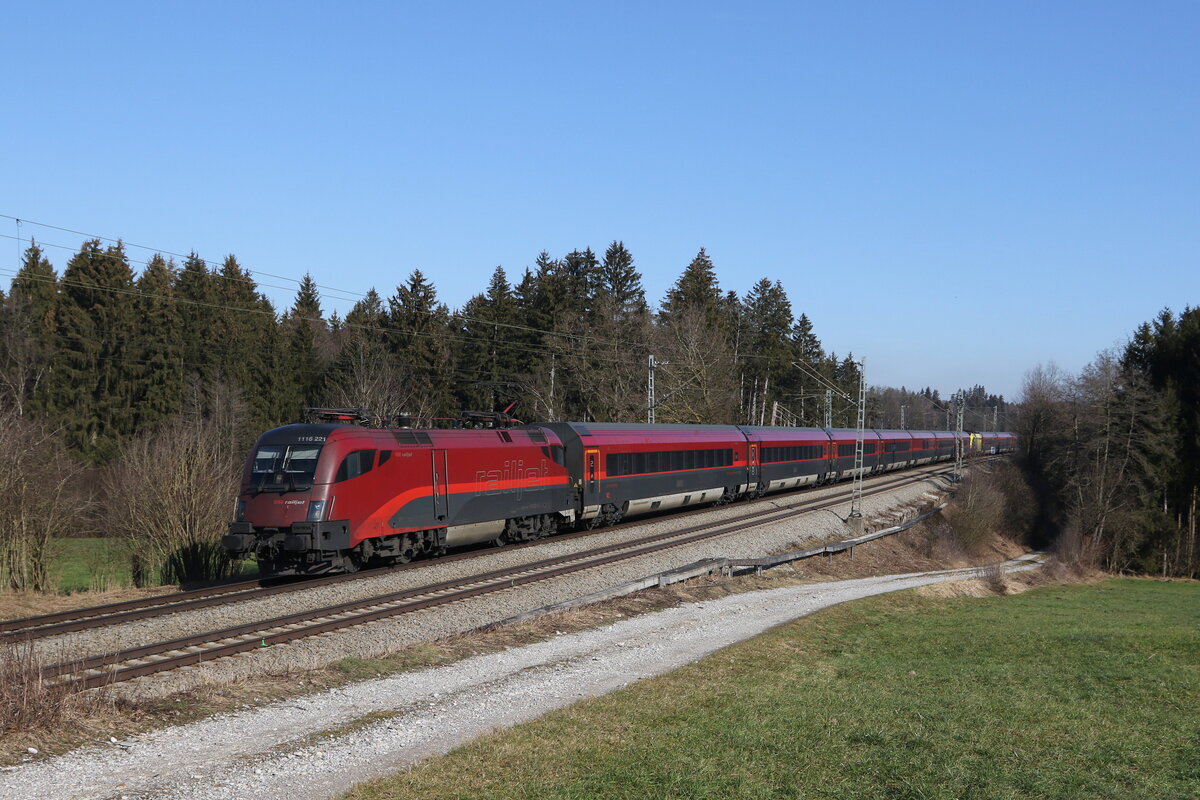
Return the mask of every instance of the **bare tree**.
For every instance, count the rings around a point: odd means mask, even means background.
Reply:
[[[548,359],[545,370],[520,376],[518,380],[524,400],[524,409],[521,413],[523,419],[549,422],[560,421],[563,417],[564,402],[566,385],[565,376],[559,364],[559,360],[556,355]]]
[[[8,405],[15,409],[18,416],[26,413],[28,404],[49,368],[44,346],[34,334],[34,321],[31,315],[19,305],[19,298],[15,297],[7,304],[0,304],[0,405]]]
[[[430,398],[419,390],[421,384],[411,370],[394,364],[392,358],[382,346],[359,337],[352,337],[341,355],[337,369],[327,384],[324,401],[332,407],[370,408],[378,414],[387,415],[403,412],[420,419],[430,419],[437,411]]]
[[[142,583],[152,582],[156,572],[165,583],[224,577],[231,565],[218,543],[230,519],[238,488],[241,459],[230,444],[229,420],[197,414],[184,414],[122,446],[118,459],[104,472],[102,520],[111,533],[126,540],[135,556],[135,577]]]
[[[1039,365],[1027,372],[1023,383],[1017,428],[1022,447],[1033,471],[1041,474],[1057,459],[1061,458],[1061,444],[1066,417],[1066,402],[1069,390],[1069,379],[1054,363]]]
[[[67,454],[64,446],[50,428],[21,417],[14,409],[0,410],[0,501],[0,572],[13,590],[46,591],[50,589],[48,546],[53,538],[63,536],[80,526],[84,505],[76,490],[81,469]]]
[[[1073,457],[1067,476],[1074,518],[1089,550],[1104,554],[1109,570],[1124,569],[1147,535],[1146,504],[1139,495],[1139,480],[1156,472],[1150,462],[1161,456],[1163,411],[1160,400],[1151,390],[1143,374],[1123,368],[1115,353],[1105,351],[1084,369],[1071,386],[1071,453]]]
[[[733,423],[737,415],[739,392],[737,375],[729,342],[723,333],[711,323],[703,309],[684,308],[660,320],[655,330],[657,351],[669,354],[669,361],[660,371],[658,416],[663,421],[686,423]]]

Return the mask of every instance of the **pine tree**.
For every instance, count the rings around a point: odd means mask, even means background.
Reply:
[[[268,421],[260,425],[259,430],[296,421],[297,406],[302,403],[293,370],[286,367],[288,356],[288,337],[273,303],[260,292],[256,307],[263,322],[259,332],[263,363],[268,365],[256,385],[256,390],[249,393],[250,404],[256,413],[265,413]]]
[[[593,310],[597,293],[602,283],[600,262],[590,247],[582,251],[575,250],[567,254],[562,261],[562,271],[565,278],[567,295],[564,299],[568,301],[566,311],[581,317],[590,316]]]
[[[676,314],[687,308],[694,308],[702,310],[708,320],[715,325],[724,325],[727,321],[721,313],[725,304],[718,283],[713,263],[703,247],[668,291],[662,306],[661,314]]]
[[[390,350],[395,367],[409,375],[408,382],[417,390],[404,400],[405,408],[395,409],[426,419],[450,415],[458,409],[453,396],[455,385],[451,353],[450,315],[446,306],[438,301],[436,287],[418,270],[414,270],[406,282],[397,287],[395,295],[388,302],[388,319]]]
[[[485,294],[472,297],[461,311],[462,337],[457,361],[470,380],[489,382],[510,382],[517,378],[512,368],[519,351],[512,340],[513,324],[519,324],[517,317],[517,302],[503,268],[497,265]],[[464,394],[464,400],[475,407],[490,410],[497,404],[499,395],[493,387],[469,389]]]
[[[770,387],[769,396],[760,399],[763,407],[773,399],[781,398],[794,380],[795,369],[791,366],[793,351],[790,339],[793,324],[791,306],[782,284],[763,277],[748,293],[744,303],[744,312],[748,351],[745,374],[759,384],[766,381]]]
[[[527,268],[523,274],[521,281],[513,287],[514,314],[521,327],[509,330],[513,351],[512,373],[527,376],[544,371],[548,347],[546,331],[551,330],[554,326],[538,274]]]
[[[185,260],[175,284],[175,297],[181,321],[182,358],[186,374],[195,376],[201,383],[214,380],[222,367],[223,355],[214,348],[212,344],[221,327],[221,319],[218,307],[220,300],[216,280],[203,259],[193,251]]]
[[[36,244],[32,243],[24,254],[22,266],[13,280],[10,293],[0,304],[0,381],[18,414],[44,412],[48,409],[47,386],[46,382],[59,342],[56,314],[58,302],[58,280],[50,263]]]
[[[47,331],[53,328],[53,315],[58,293],[58,280],[51,264],[45,257],[40,247],[34,241],[25,251],[21,268],[13,279],[8,302],[20,302],[36,322]]]
[[[174,297],[174,267],[159,254],[154,254],[136,282],[137,295],[136,300],[136,378],[133,389],[134,426],[139,432],[158,423],[180,409],[184,374],[181,319]]]
[[[276,419],[273,398],[263,390],[263,375],[275,368],[266,346],[272,329],[279,325],[273,312],[264,313],[264,300],[251,274],[240,265],[235,256],[229,254],[223,261],[221,269],[212,277],[217,324],[210,341],[219,361],[218,376],[227,382],[247,401],[249,408],[247,427],[261,429],[279,421],[286,421],[292,418],[289,414],[281,420]],[[308,288],[315,293],[315,285]]]
[[[307,272],[301,280],[293,306],[285,316],[283,323],[286,333],[288,363],[291,369],[292,383],[291,414],[298,419],[302,407],[315,405],[318,401],[324,380],[321,350],[327,330],[320,304],[320,298],[315,282]]]
[[[634,265],[634,259],[622,241],[613,241],[607,249],[599,271],[599,283],[597,295],[606,298],[620,318],[626,319],[646,311],[647,305],[640,274]]]
[[[63,276],[59,307],[63,345],[58,366],[53,372],[49,390],[53,416],[64,428],[69,443],[91,461],[102,462],[114,454],[121,438],[132,432],[134,426],[133,391],[136,381],[135,315],[133,297],[133,276],[121,243],[102,249],[97,239],[84,243],[80,252],[69,261]]]
[[[791,333],[792,354],[794,359],[804,361],[812,365],[817,365],[823,360],[824,352],[819,339],[813,332],[813,326],[806,314],[802,313],[795,323]]]

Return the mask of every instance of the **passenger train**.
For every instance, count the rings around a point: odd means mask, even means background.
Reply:
[[[487,429],[420,429],[372,427],[349,423],[359,415],[331,409],[320,424],[291,424],[262,433],[245,464],[235,518],[221,544],[233,558],[256,557],[264,574],[289,575],[358,570],[368,565],[397,563],[467,545],[529,541],[581,526],[611,525],[624,518],[670,509],[726,503],[782,490],[828,483],[853,477],[857,436],[856,430],[749,426],[556,422]],[[959,435],[948,431],[867,430],[863,439],[862,471],[868,475],[954,459]],[[964,452],[1006,453],[1015,449],[1016,437],[1010,433],[971,433],[960,436]]]

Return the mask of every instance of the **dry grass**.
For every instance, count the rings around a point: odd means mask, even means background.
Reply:
[[[52,594],[37,592],[0,592],[0,619],[13,619],[58,612],[70,609],[83,608],[158,595],[178,591],[178,586],[168,585],[142,589],[125,587],[79,592],[68,594]]]
[[[41,664],[28,644],[7,644],[0,647],[0,740],[15,736],[28,737],[53,735],[64,726],[82,724],[87,725],[96,720],[108,717],[113,713],[114,705],[105,690],[79,691],[63,685],[52,683],[42,677]]]

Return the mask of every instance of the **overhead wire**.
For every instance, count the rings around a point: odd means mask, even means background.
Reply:
[[[136,297],[154,297],[171,300],[177,303],[212,309],[244,313],[252,313],[277,319],[274,311],[260,308],[232,306],[142,290],[135,288],[125,289],[60,278],[55,280],[33,276],[28,277],[46,283],[107,292]],[[340,324],[345,328],[370,332],[387,333],[433,339],[445,339],[459,343],[477,342],[485,344],[494,344],[493,340],[457,331],[450,327],[438,332],[408,330],[380,325],[362,325],[344,321]],[[503,343],[508,347],[536,355],[563,355],[558,351],[548,346],[517,343],[508,341]],[[617,364],[635,364],[637,359],[623,359],[588,353],[588,359]],[[293,316],[288,319],[322,324],[326,324],[324,318]],[[17,275],[17,271],[0,268],[0,274]]]
[[[188,255],[159,248],[133,243],[123,239],[108,237],[41,222],[18,218],[5,214],[0,214],[0,218],[10,219],[53,230],[83,236],[88,239],[117,244],[183,259],[195,258],[215,270],[218,263],[201,258],[194,252]],[[288,276],[278,275],[259,270],[253,270],[254,273],[299,284],[303,281]],[[364,295],[321,284],[315,284],[320,288],[335,292],[360,297]]]
[[[129,243],[123,240],[100,236],[49,224],[23,220],[31,224],[87,237],[89,239],[137,248],[184,259],[196,259],[210,267],[213,273],[228,280],[234,280],[217,272],[217,263],[202,258],[195,253],[186,256],[167,250]],[[563,331],[552,331],[508,323],[480,320],[471,320],[500,327],[586,341],[597,341],[598,337],[571,333]],[[314,283],[313,286],[349,296],[335,299],[346,300],[366,298],[367,294]],[[303,280],[252,269],[245,269],[249,275],[259,274],[286,281],[301,284]],[[291,287],[281,287],[268,284],[257,284],[254,280],[247,278],[247,282],[258,285],[266,285],[272,288],[286,289]],[[0,218],[15,220],[19,219],[10,215],[0,214]],[[57,244],[52,246],[69,250],[76,248]],[[619,345],[627,345],[633,343],[608,340]],[[134,263],[147,264],[147,262],[129,259]],[[0,235],[6,238],[14,238],[4,234]],[[419,310],[417,313],[433,313]]]
[[[430,338],[446,337],[454,341],[463,342],[475,341],[491,345],[501,344],[509,348],[536,355],[564,355],[561,351],[545,344],[516,342],[510,339],[494,339],[471,334],[449,327],[441,332],[423,332],[380,325],[368,326],[348,322],[343,319],[340,324],[348,328]],[[219,310],[254,313],[275,318],[277,313],[272,309],[233,306],[160,293],[147,292],[134,285],[127,289],[59,278],[55,280],[34,277],[33,279],[62,286],[69,286],[141,297],[155,297],[168,298],[174,302]],[[493,328],[508,327],[551,336],[563,336],[586,342],[611,345],[615,348],[625,348],[643,343],[578,336],[524,326],[515,326],[448,313],[449,321],[459,320]],[[586,355],[589,360],[615,364],[631,364],[640,362],[640,355],[623,358],[591,352]],[[292,316],[288,318],[323,324],[328,322],[320,317]],[[763,359],[768,357],[743,352],[738,358]],[[0,274],[17,275],[19,270],[0,269]],[[666,352],[670,355],[683,352],[667,346]],[[424,316],[434,316],[429,312],[419,311]]]
[[[209,269],[206,274],[213,278],[234,282],[243,282],[252,287],[264,287],[285,290],[289,290],[293,287],[256,281],[250,278],[237,278],[225,275],[214,269]],[[79,248],[69,245],[65,245],[37,239],[35,243],[39,248],[46,247],[64,250],[72,252],[78,252]],[[125,259],[127,263],[144,267],[148,267],[154,259],[146,260],[141,260],[125,254]],[[0,233],[0,238],[17,238],[10,235]],[[353,300],[355,297],[335,298],[335,300]],[[174,261],[169,261],[168,265],[174,265]],[[208,266],[212,262],[203,262]],[[289,278],[281,278],[285,280],[293,280]]]

